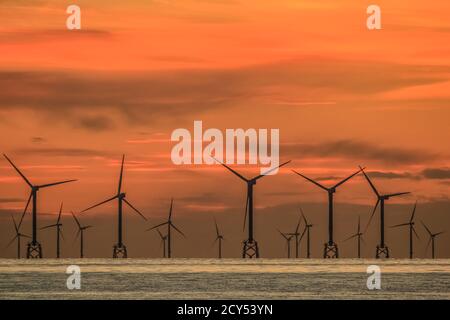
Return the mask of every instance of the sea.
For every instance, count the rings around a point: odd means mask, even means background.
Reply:
[[[257,259],[253,260],[233,259],[55,259],[30,260],[0,259],[0,299],[209,299],[416,299],[450,299],[450,259],[377,260],[373,259],[338,259],[334,260],[314,259]]]

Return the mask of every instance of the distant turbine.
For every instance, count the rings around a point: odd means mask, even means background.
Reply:
[[[160,247],[164,248],[163,249],[163,258],[166,258],[166,245],[167,235],[165,236],[164,237],[162,233],[161,233],[159,229],[157,229],[158,234],[159,234],[161,239],[161,243]]]
[[[385,206],[385,201],[392,197],[403,195],[411,193],[409,192],[404,192],[382,195],[379,193],[368,176],[365,172],[363,168],[360,167],[366,179],[377,197],[377,201],[373,210],[366,228],[366,231],[374,215],[379,203],[380,205],[380,242],[376,248],[376,258],[389,258],[389,249],[385,243],[385,237],[384,222],[385,214],[384,210]]]
[[[19,224],[23,221],[23,216],[26,212],[31,199],[33,199],[32,204],[32,241],[28,243],[27,250],[27,258],[42,258],[42,248],[40,244],[37,239],[37,196],[40,189],[76,181],[78,180],[67,180],[48,184],[40,185],[33,185],[25,176],[5,154],[3,154],[6,159],[23,179],[28,185],[32,189],[29,197],[23,214]]]
[[[132,210],[138,214],[145,220],[148,219],[128,201],[126,199],[126,193],[122,192],[121,189],[123,176],[124,160],[125,155],[123,155],[122,160],[117,194],[110,198],[81,211],[81,213],[85,212],[103,204],[107,203],[116,199],[118,200],[118,243],[114,245],[113,252],[113,258],[127,258],[127,249],[122,240],[122,212],[123,202],[129,206]]]
[[[358,225],[357,232],[351,236],[344,240],[344,242],[354,238],[357,238],[357,254],[358,258],[361,258],[361,241],[364,242],[363,238],[362,237],[363,233],[361,232],[360,217],[359,215],[358,218]]]
[[[413,232],[417,238],[418,239],[420,239],[414,227],[414,218],[416,210],[417,202],[416,200],[416,202],[413,209],[411,217],[409,221],[410,222],[395,225],[390,227],[393,227],[391,228],[405,226],[409,226],[409,258],[412,259],[413,257]]]
[[[72,211],[72,215],[78,227],[78,232],[77,232],[75,240],[80,236],[80,258],[84,258],[84,230],[93,227],[89,225],[87,226],[82,226],[79,221],[76,217],[74,213]]]
[[[63,203],[61,203],[59,213],[56,224],[46,226],[42,228],[41,229],[41,230],[49,228],[56,227],[56,258],[60,258],[60,235],[63,239],[62,229],[61,231],[62,224],[60,223],[63,205]]]
[[[11,215],[12,220],[13,222],[16,235],[15,236],[8,244],[6,247],[7,249],[13,243],[16,238],[17,240],[17,259],[20,259],[21,257],[21,237],[30,238],[31,240],[31,237],[27,235],[20,233],[20,223],[18,226],[13,216]]]
[[[299,258],[299,248],[301,239],[299,229],[301,221],[302,218],[300,217],[299,216],[299,220],[295,230],[293,233],[289,233],[286,235],[290,235],[295,237],[295,257],[298,258]],[[300,210],[302,210],[301,207]],[[300,241],[299,239],[300,236]]]
[[[184,237],[185,237],[184,233],[182,232],[173,224],[172,219],[173,203],[173,199],[171,199],[170,209],[169,212],[169,216],[167,221],[148,229],[145,231],[149,231],[164,225],[167,225],[167,235],[168,251],[167,249],[168,254],[168,258],[171,258],[171,229],[172,227]]]
[[[311,257],[310,244],[310,228],[314,227],[313,226],[313,224],[310,224],[307,220],[305,215],[304,214],[302,209],[301,208],[302,213],[303,221],[304,219],[305,226],[304,230],[299,240],[300,242],[305,234],[306,232],[307,238],[307,252],[306,257],[309,258]]]
[[[286,233],[282,233],[282,232],[278,230],[278,231],[282,237],[286,240],[287,246],[287,258],[290,258],[290,250],[291,252],[290,247],[291,249],[290,243],[293,237],[293,236]]]
[[[430,237],[430,238],[427,245],[425,253],[426,253],[430,244],[431,241],[432,247],[432,259],[435,259],[435,237],[444,233],[446,232],[444,231],[436,233],[432,233],[428,227],[421,221],[422,224],[426,230]]]
[[[220,234],[216,219],[214,219],[215,226],[216,232],[216,237],[214,241],[215,244],[218,240],[218,258],[221,259],[222,257],[222,240],[224,240],[224,239],[223,235]]]
[[[245,212],[244,225],[244,230],[248,212],[248,239],[244,241],[243,251],[242,258],[259,258],[259,250],[257,242],[253,236],[253,188],[256,184],[257,180],[264,177],[273,171],[291,162],[289,161],[285,162],[278,166],[270,169],[262,174],[261,174],[250,179],[246,178],[228,166],[218,160],[214,158],[215,160],[242,180],[247,183],[247,195]]]

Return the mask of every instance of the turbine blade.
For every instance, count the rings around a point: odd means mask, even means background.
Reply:
[[[414,206],[412,214],[410,220],[410,222],[414,222],[413,221],[415,214],[417,205],[417,201],[416,201]]]
[[[358,234],[355,234],[345,239],[343,242],[345,242],[358,236]]]
[[[392,197],[408,194],[412,193],[410,192],[399,192],[401,193],[397,193],[385,195],[388,197]]]
[[[219,229],[217,223],[216,218],[214,218],[216,232],[216,236],[219,237],[220,233],[219,234]]]
[[[171,221],[172,214],[173,208],[173,198],[171,198],[171,201],[169,213],[169,221]]]
[[[42,230],[57,226],[57,224],[52,224],[54,225],[50,225],[40,228],[40,230]]]
[[[246,206],[245,209],[244,220],[243,227],[243,231],[245,231],[247,216],[248,210],[249,200],[249,196],[247,192]]]
[[[124,198],[123,201],[138,214],[145,220],[147,221],[147,218],[138,210],[129,202]]]
[[[295,173],[300,176],[316,185],[321,188],[327,191],[328,191],[328,188],[325,187],[319,183],[309,178],[294,170],[291,170]]]
[[[306,233],[308,227],[305,226],[305,227],[298,241],[299,244]]]
[[[65,238],[63,233],[61,229],[60,232],[60,234],[62,239],[65,241]]]
[[[20,229],[20,227],[23,221],[23,219],[27,211],[30,201],[32,197],[32,192],[30,192],[30,195],[28,199],[27,203],[23,212],[20,220],[18,225],[18,229]]]
[[[118,195],[116,195],[106,200],[92,206],[85,209],[80,212],[81,213],[83,213],[96,207],[106,203],[115,199],[118,198]]]
[[[369,226],[375,213],[377,208],[380,201],[379,198],[378,198],[375,206],[370,217],[367,225],[365,229],[364,233],[366,233]]]
[[[18,238],[19,235],[17,234],[7,245],[5,248],[5,249],[10,247],[14,241],[14,240]]]
[[[407,226],[411,224],[408,222],[409,223],[404,223],[391,226],[389,227],[391,228],[403,226]]]
[[[280,168],[291,162],[291,160],[290,160],[288,161],[287,161],[276,167],[270,169],[252,179],[253,180],[257,180],[263,177],[268,175],[269,173],[274,171],[275,170]]]
[[[301,207],[300,208],[301,214],[305,223],[306,226],[308,223],[308,222]]]
[[[39,188],[44,188],[58,185],[68,183],[77,181],[77,179],[73,179],[69,180],[61,181],[58,182],[46,184],[44,185],[40,185]]]
[[[59,224],[61,217],[63,206],[63,202],[61,202],[61,204],[58,217],[57,222],[57,224]]]
[[[436,236],[437,236],[446,232],[444,231],[440,232],[437,233],[433,235]]]
[[[429,246],[432,240],[432,237],[430,237],[426,247],[425,250],[425,252],[426,254],[429,248]]]
[[[279,230],[277,228],[277,230],[284,239],[288,240],[288,237],[283,233]]]
[[[170,222],[165,222],[160,224],[159,224],[150,228],[144,231],[149,231],[164,225],[168,224]]]
[[[380,197],[380,195],[370,179],[369,178],[367,174],[366,174],[364,170],[360,165],[359,167],[363,173],[366,179],[376,195],[378,196],[376,197]]]
[[[75,221],[79,228],[81,228],[81,225],[79,221],[73,212],[71,212],[72,215]]]
[[[19,229],[13,215],[11,213],[11,216],[14,226],[16,234],[20,233],[19,232]]]
[[[295,234],[298,234],[300,225],[301,223],[301,221],[302,219],[300,215],[298,223],[295,230]]]
[[[361,233],[360,230],[360,216],[358,216],[358,231],[357,229],[358,234]]]
[[[219,163],[230,171],[241,179],[247,182],[249,181],[249,180],[240,174],[236,171],[231,168],[218,160],[217,159],[213,157],[214,160]]]
[[[27,238],[31,239],[31,237],[27,235],[23,234],[21,234],[21,236]]]
[[[362,167],[361,169],[352,174],[338,183],[333,187],[336,188],[352,178],[353,177],[362,171]]]
[[[125,155],[123,154],[121,165],[120,175],[119,179],[118,192],[119,195],[121,192],[121,190],[123,175],[124,159]]]
[[[4,154],[3,155],[7,160],[13,167],[17,172],[24,180],[30,187],[34,187],[33,186],[31,183],[25,176],[14,164],[7,156],[8,155]]]
[[[173,228],[182,235],[184,236],[182,237],[186,237],[184,233],[177,228],[173,223],[170,223]]]
[[[421,239],[420,238],[416,231],[414,227],[412,227],[412,229],[414,233],[417,238],[417,239]]]
[[[432,233],[429,229],[424,223],[421,219],[421,222],[424,227],[429,234],[431,237],[432,235]]]
[[[161,238],[162,239],[164,240],[164,237],[158,228],[157,231]]]

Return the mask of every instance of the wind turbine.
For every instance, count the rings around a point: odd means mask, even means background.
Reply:
[[[80,236],[80,258],[84,258],[84,230],[85,230],[92,227],[91,225],[86,226],[82,226],[77,218],[73,212],[72,211],[72,215],[78,227],[78,232],[77,232],[75,240]]]
[[[282,232],[278,230],[278,231],[282,237],[286,240],[287,246],[287,258],[290,258],[290,250],[291,252],[290,247],[291,249],[290,243],[293,237],[294,236],[287,234],[289,233],[282,233]]]
[[[215,160],[242,180],[247,183],[247,195],[245,212],[244,225],[244,230],[248,212],[248,239],[243,241],[243,251],[242,258],[259,258],[259,250],[257,242],[253,236],[253,188],[256,184],[258,179],[263,178],[271,172],[291,162],[292,161],[288,161],[261,174],[250,179],[246,178],[228,166],[214,158]]]
[[[13,243],[16,238],[17,240],[17,259],[20,259],[21,257],[21,237],[30,238],[31,238],[30,236],[20,233],[20,223],[18,226],[13,216],[11,215],[12,220],[14,225],[16,235],[15,236],[8,244],[6,248],[8,248]]]
[[[365,242],[364,241],[362,237],[363,233],[361,232],[360,217],[359,215],[358,218],[358,225],[357,232],[351,236],[344,240],[344,242],[354,238],[357,238],[358,242],[357,243],[357,248],[358,258],[361,258],[361,241]]]
[[[96,207],[114,200],[117,199],[118,201],[118,243],[114,245],[113,252],[113,258],[127,258],[127,247],[123,244],[122,235],[122,213],[123,203],[127,204],[132,210],[138,214],[145,220],[148,219],[128,201],[126,199],[126,193],[121,191],[123,177],[124,159],[125,155],[123,155],[122,160],[118,188],[117,194],[110,198],[81,211],[83,213]]]
[[[42,258],[42,248],[41,244],[37,241],[37,196],[40,189],[76,181],[78,180],[68,180],[52,183],[40,185],[33,185],[26,177],[5,154],[3,154],[6,159],[12,166],[20,176],[21,176],[31,189],[30,195],[27,202],[23,215],[25,214],[31,199],[32,199],[32,240],[28,243],[27,248],[27,258]],[[23,216],[21,220],[22,222]]]
[[[409,258],[412,259],[413,257],[413,232],[417,238],[420,239],[414,227],[414,218],[416,210],[417,202],[416,202],[413,209],[411,217],[409,221],[410,222],[395,225],[390,227],[393,227],[391,228],[405,226],[409,226]]]
[[[167,235],[165,236],[164,237],[162,233],[161,233],[159,229],[157,229],[158,234],[160,235],[161,241],[161,245],[163,248],[163,258],[166,258],[166,245]]]
[[[46,226],[42,228],[41,229],[41,230],[49,228],[56,227],[56,258],[60,258],[60,236],[63,237],[61,229],[62,225],[60,222],[62,213],[63,203],[61,203],[59,213],[56,224]]]
[[[222,240],[224,240],[224,239],[223,235],[220,234],[216,219],[214,219],[216,232],[216,238],[214,242],[215,244],[218,240],[218,258],[221,259],[222,257]]]
[[[304,219],[305,226],[304,230],[299,240],[300,242],[306,232],[307,238],[307,252],[306,257],[309,258],[310,258],[310,228],[314,227],[313,226],[313,224],[308,223],[308,222],[304,214],[302,209],[301,208],[302,213],[303,221]]]
[[[299,217],[299,220],[295,230],[295,232],[286,234],[295,237],[295,257],[298,258],[299,256],[299,248],[300,242],[302,237],[301,236],[299,240],[299,238],[300,234],[299,229],[301,221],[301,217]],[[304,232],[303,233],[304,235]]]
[[[432,233],[428,227],[421,221],[422,224],[428,233],[430,237],[430,238],[427,245],[426,250],[427,251],[430,244],[431,241],[432,247],[432,259],[435,259],[435,237],[444,233],[445,231],[440,232],[436,233]]]
[[[327,191],[328,195],[329,212],[328,219],[328,242],[324,244],[324,251],[323,258],[338,258],[339,254],[337,245],[333,239],[333,208],[334,210],[333,203],[334,193],[336,193],[336,189],[341,185],[362,171],[362,167],[358,171],[352,174],[346,178],[329,188],[326,187],[314,180],[305,176],[302,174],[293,170],[292,171],[298,175],[309,181],[324,190]]]
[[[171,229],[172,227],[179,233],[184,237],[185,237],[184,233],[182,232],[173,224],[172,219],[173,203],[173,199],[171,199],[170,209],[169,212],[169,216],[167,221],[155,226],[148,229],[145,231],[149,231],[164,225],[167,225],[167,238],[168,248],[167,252],[168,254],[168,258],[171,258]]]
[[[363,168],[360,167],[366,179],[377,197],[377,201],[373,210],[366,228],[366,231],[374,215],[379,203],[380,205],[380,242],[376,248],[376,258],[389,258],[389,249],[385,243],[385,233],[384,226],[385,214],[384,210],[385,206],[385,201],[390,199],[390,198],[402,195],[408,194],[411,192],[403,192],[383,195],[379,193],[368,176],[365,172]]]

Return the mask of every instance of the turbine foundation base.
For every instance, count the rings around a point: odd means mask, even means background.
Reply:
[[[127,250],[125,245],[118,245],[118,244],[114,246],[113,253],[113,258],[127,258]]]
[[[250,259],[255,258],[259,258],[259,251],[257,242],[255,240],[249,241],[251,240],[246,240],[242,243],[244,244],[243,249],[243,258],[248,258]]]
[[[384,258],[389,258],[389,248],[386,246],[382,246],[378,245],[376,249],[376,257],[377,259]]]
[[[336,243],[325,243],[324,246],[324,257],[325,259],[332,258],[338,258],[339,256],[338,248]]]
[[[27,259],[42,259],[43,255],[42,254],[42,248],[40,243],[36,242],[35,243],[31,242],[27,244]]]

